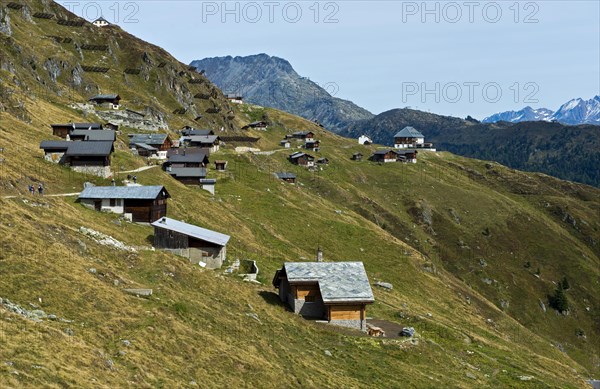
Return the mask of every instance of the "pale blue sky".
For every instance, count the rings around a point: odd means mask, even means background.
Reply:
[[[220,1],[60,1],[61,5],[70,6],[75,13],[88,19],[94,18],[99,10],[109,22],[115,22],[132,34],[164,48],[184,63],[206,57],[266,53],[287,59],[299,74],[321,84],[336,83],[339,88],[336,96],[351,100],[375,113],[407,106],[446,115],[483,117],[496,112],[521,108],[527,105],[557,109],[559,105],[574,97],[590,98],[600,93],[600,1],[427,1],[295,1],[224,2]]]

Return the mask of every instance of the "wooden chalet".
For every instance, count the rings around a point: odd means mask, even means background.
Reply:
[[[363,157],[363,154],[359,152],[358,153],[354,153],[351,158],[351,160],[357,161],[361,161]]]
[[[315,158],[312,156],[308,154],[300,152],[297,152],[290,155],[289,154],[289,159],[292,164],[296,164],[297,165],[306,167],[310,167],[314,166],[314,164]]]
[[[90,98],[89,101],[97,105],[107,106],[114,109],[118,109],[120,104],[121,97],[117,94],[99,94]]]
[[[289,148],[291,147],[291,143],[286,139],[280,141],[280,145],[285,148]]]
[[[235,94],[227,94],[226,97],[229,102],[237,104],[243,104],[243,96]]]
[[[172,177],[178,181],[186,185],[201,185],[200,180],[206,178],[206,168],[200,167],[170,167],[165,170]]]
[[[160,151],[166,151],[172,148],[173,142],[168,134],[159,134],[156,133],[152,134],[129,134],[129,144],[130,148],[138,144],[144,144],[155,148]]]
[[[215,163],[215,170],[220,171],[225,171],[227,168],[228,161],[222,160],[216,160]]]
[[[182,139],[184,145],[188,147],[193,147],[206,148],[211,152],[215,152],[219,151],[220,139],[217,135],[193,135],[191,136],[184,136]]]
[[[104,211],[117,213],[134,222],[141,222],[150,223],[165,216],[167,212],[167,200],[170,196],[166,189],[162,186],[93,186],[87,187],[79,194],[79,201],[84,205],[93,208],[98,211]]]
[[[304,148],[309,150],[318,151],[320,147],[320,141],[315,139],[308,139],[310,140],[306,140],[305,143]]]
[[[64,124],[51,124],[53,135],[60,137],[64,139],[74,130],[103,130],[102,124],[98,123],[66,123]]]
[[[395,150],[398,156],[398,161],[402,162],[415,163],[417,162],[417,150],[409,149],[403,149],[399,150]]]
[[[205,136],[214,135],[214,131],[209,129],[197,129],[187,126],[180,132],[184,136]]]
[[[201,151],[199,152],[189,152],[190,149],[184,149],[178,154],[168,154],[168,159],[164,164],[163,162],[163,166],[167,172],[169,168],[191,168],[206,167],[209,163],[209,159],[207,153]]]
[[[424,143],[424,136],[418,131],[412,127],[408,126],[400,131],[394,135],[394,147],[398,149],[399,148],[412,148],[417,147],[416,145]]]
[[[251,129],[266,130],[268,127],[268,123],[265,121],[254,121],[256,122],[252,122],[242,127],[242,129],[248,129],[253,128]]]
[[[294,184],[296,183],[296,175],[292,173],[286,172],[279,172],[275,173],[275,175],[277,178],[286,182]]]
[[[194,264],[199,264],[212,269],[220,268],[226,259],[226,246],[230,238],[230,236],[166,217],[161,217],[153,222],[154,232],[154,248],[169,251],[187,258]]]
[[[397,150],[389,149],[385,149],[383,150],[379,150],[375,151],[371,157],[370,156],[371,161],[376,162],[384,163],[395,162],[398,160],[398,155],[396,151]]]
[[[100,17],[98,18],[92,22],[93,25],[97,27],[105,27],[110,25],[110,24],[107,20],[102,17]]]
[[[286,135],[287,138],[302,139],[304,140],[313,139],[315,134],[311,131],[302,131],[298,132],[295,132],[291,134]]]
[[[286,262],[281,269],[276,271],[272,284],[279,290],[279,296],[282,301],[288,304],[294,313],[307,317],[326,320],[331,324],[355,328],[366,332],[366,306],[373,303],[374,299],[367,275],[362,262]]]

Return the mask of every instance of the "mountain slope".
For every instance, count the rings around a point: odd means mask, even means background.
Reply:
[[[580,98],[573,99],[564,104],[555,112],[545,108],[533,109],[529,106],[519,111],[509,111],[495,114],[483,119],[482,122],[487,123],[492,123],[500,121],[514,122],[512,123],[527,121],[557,121],[564,124],[576,125],[581,124],[591,124],[596,125],[600,124],[600,96],[596,96],[588,100],[584,100]]]
[[[349,101],[338,98],[331,95],[337,92],[335,84],[321,86],[305,77],[301,77],[286,60],[264,54],[243,57],[237,56],[216,57],[192,61],[190,66],[195,66],[199,71],[203,70],[208,78],[226,93],[235,94],[241,94],[247,102],[264,106],[277,108],[300,116],[310,120],[316,120],[334,132],[354,121],[373,117],[373,114]]]
[[[586,387],[584,379],[598,374],[599,304],[597,293],[600,192],[594,188],[538,174],[526,174],[502,166],[443,153],[421,153],[418,164],[379,164],[350,161],[353,152],[371,153],[374,149],[330,133],[306,120],[275,110],[244,105],[231,107],[235,115],[210,114],[213,129],[267,115],[274,122],[267,132],[250,130],[248,135],[262,138],[254,145],[270,154],[237,153],[230,143],[210,158],[230,161],[226,173],[209,169],[209,177],[218,179],[216,195],[179,183],[157,167],[137,173],[139,183],[165,185],[170,194],[168,216],[232,235],[228,248],[228,266],[237,258],[257,260],[261,285],[244,282],[237,275],[193,267],[185,259],[150,249],[153,229],[83,207],[73,197],[31,196],[26,193],[29,183],[43,181],[48,195],[78,192],[85,181],[108,186],[111,181],[76,173],[43,160],[38,141],[52,138],[49,122],[99,120],[95,115],[69,106],[86,99],[85,93],[60,96],[36,88],[37,78],[47,77],[44,67],[26,67],[30,55],[46,55],[44,34],[56,34],[64,27],[28,21],[23,11],[0,8],[9,13],[12,36],[0,49],[2,60],[15,66],[13,71],[0,73],[0,83],[11,100],[0,114],[0,314],[0,387],[245,387],[432,387]],[[269,281],[282,262],[312,260],[317,245],[323,248],[326,261],[363,260],[371,282],[392,282],[393,290],[374,288],[376,300],[367,315],[417,329],[415,339],[377,339],[303,319],[285,310]],[[122,104],[127,107],[157,91],[147,104],[163,112],[171,130],[192,122],[191,116],[170,114],[186,78],[173,78],[175,88],[159,89],[162,71],[157,66],[149,78],[121,84]],[[296,130],[311,130],[323,142],[319,155],[331,162],[314,173],[290,164],[278,141]],[[115,147],[112,170],[125,171],[145,166],[148,161],[129,153],[126,135],[138,130],[122,125]],[[105,40],[121,39],[112,53],[123,62],[133,46],[155,55],[154,48],[122,32],[106,30]],[[569,316],[549,309],[547,296],[565,275],[569,280]],[[81,233],[81,226],[100,231],[136,248],[135,253],[106,246]],[[39,308],[58,317],[34,322],[12,302],[30,312]],[[119,83],[110,77],[83,77],[104,91]],[[272,172],[296,172],[300,184],[290,185],[274,179]],[[146,299],[124,294],[123,288],[153,288],[153,297]],[[65,12],[54,4],[26,2],[31,11]],[[72,53],[52,46],[57,61],[73,61]],[[211,99],[224,112],[228,105],[218,90]],[[76,38],[94,40],[97,31],[85,28]],[[69,86],[59,78],[56,89]]]
[[[408,109],[395,109],[383,113],[370,120],[356,122],[339,134],[355,138],[366,132],[375,142],[392,145],[394,134],[405,126],[413,126],[425,135],[426,141],[434,142],[439,149],[469,157],[496,161],[517,169],[542,172],[561,178],[580,182],[600,187],[600,173],[597,167],[600,163],[600,127],[589,125],[569,126],[558,123],[534,122],[510,123],[506,122],[490,123],[480,123],[474,120],[467,120]]]

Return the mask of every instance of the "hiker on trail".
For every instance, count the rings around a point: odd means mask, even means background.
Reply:
[[[132,176],[129,174],[127,176],[127,180],[130,181],[131,181]]]
[[[35,193],[34,185],[32,184],[30,184],[28,188],[29,191],[31,195],[34,195]]]
[[[44,189],[41,183],[38,186],[38,192],[41,197],[43,194],[43,189]]]
[[[137,175],[136,177],[134,174],[133,179],[134,184],[137,183]]]
[[[116,186],[116,183],[114,177],[111,182],[112,184],[112,186]]]

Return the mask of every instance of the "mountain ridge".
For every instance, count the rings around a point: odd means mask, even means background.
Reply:
[[[226,93],[239,94],[248,102],[263,106],[277,108],[300,116],[310,120],[316,120],[327,128],[335,132],[356,120],[371,118],[373,114],[350,101],[341,99],[331,95],[337,92],[336,84],[326,84],[321,86],[307,78],[299,75],[287,60],[262,53],[257,55],[215,57],[192,61],[190,65],[195,67]]]

